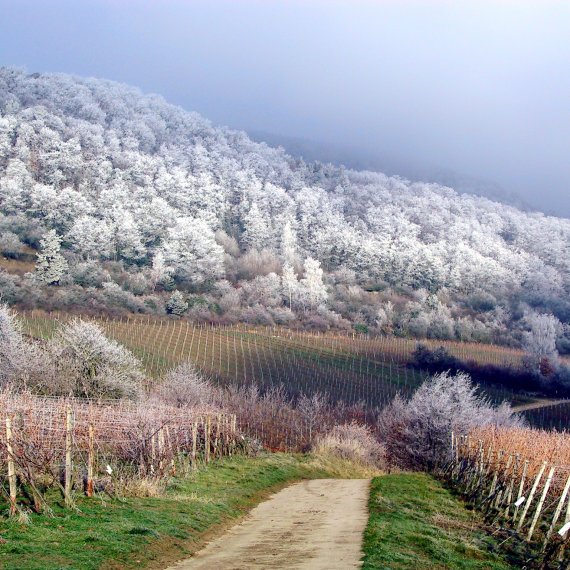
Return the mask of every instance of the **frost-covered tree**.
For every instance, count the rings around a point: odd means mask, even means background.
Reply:
[[[292,309],[293,305],[293,299],[297,301],[297,297],[299,293],[299,283],[293,267],[286,262],[283,267],[282,276],[281,278],[283,294],[287,301],[289,308]]]
[[[152,266],[150,270],[150,282],[152,290],[155,290],[158,283],[164,282],[169,278],[172,271],[165,263],[164,255],[162,251],[157,251],[154,257],[153,256]]]
[[[293,229],[290,221],[287,221],[284,226],[281,238],[281,257],[284,263],[294,266],[297,261],[297,251],[298,247],[296,235]]]
[[[68,263],[61,253],[61,237],[57,235],[56,230],[50,230],[40,242],[40,249],[37,258],[34,275],[37,280],[43,283],[50,284],[58,284],[60,280],[68,270]]]
[[[215,280],[223,277],[224,273],[223,259],[224,253],[223,248],[216,242],[214,233],[204,220],[186,217],[179,219],[176,226],[169,230],[168,237],[161,249],[166,267],[172,270],[174,276],[180,281],[198,285],[210,280]]]
[[[269,226],[267,218],[263,215],[258,206],[254,201],[249,211],[245,216],[244,220],[245,224],[245,229],[243,235],[243,241],[247,248],[251,249],[255,249],[259,251],[269,246],[271,241],[271,230]]]
[[[304,277],[300,280],[301,292],[304,304],[307,308],[314,309],[327,300],[328,294],[323,279],[323,271],[320,265],[320,262],[312,258],[307,258],[304,263]]]
[[[558,333],[561,329],[561,323],[557,318],[550,314],[543,314],[532,311],[526,315],[525,320],[531,331],[526,331],[523,336],[524,348],[531,355],[538,357],[557,357],[556,341]]]
[[[522,420],[513,414],[509,405],[505,403],[495,409],[479,392],[467,374],[459,373],[454,376],[446,372],[436,375],[422,385],[407,402],[399,396],[381,412],[379,424],[381,435],[386,444],[389,457],[402,467],[413,469],[423,469],[431,472],[446,464],[450,457],[450,441],[452,432],[459,436],[468,434],[473,427],[485,425],[504,426],[522,425]]]
[[[105,220],[97,219],[91,216],[82,216],[76,220],[65,238],[71,245],[72,250],[82,255],[83,259],[106,259],[112,256],[114,249],[113,230],[111,225]]]
[[[183,295],[180,291],[174,291],[170,297],[166,304],[167,313],[177,316],[181,316],[188,310],[189,306]]]

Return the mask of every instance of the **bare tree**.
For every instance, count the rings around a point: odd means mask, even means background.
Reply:
[[[297,409],[301,416],[303,421],[304,427],[307,433],[309,443],[312,442],[316,426],[323,421],[328,405],[328,399],[324,394],[317,392],[310,396],[304,394],[300,396],[297,405]]]
[[[454,376],[447,372],[436,375],[424,383],[409,400],[405,401],[399,396],[382,411],[379,420],[379,427],[382,438],[386,443],[389,459],[405,468],[435,470],[447,462],[450,452],[450,441],[452,430],[456,435],[467,434],[474,426],[489,425],[519,425],[523,421],[514,414],[507,403],[495,409],[487,399],[479,395],[468,374],[460,373]]]

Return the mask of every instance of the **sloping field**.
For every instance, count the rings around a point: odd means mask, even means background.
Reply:
[[[208,377],[221,384],[255,384],[262,387],[283,385],[290,394],[325,392],[335,401],[342,400],[348,403],[362,402],[371,407],[382,406],[399,393],[409,396],[428,374],[407,366],[418,341],[393,337],[377,337],[332,333],[311,333],[276,327],[197,325],[184,320],[154,319],[147,317],[132,317],[123,319],[91,318],[112,338],[131,349],[142,361],[149,374],[156,378],[172,367],[189,360]],[[490,345],[444,341],[426,341],[433,348],[443,346],[453,355],[465,361],[471,360],[481,364],[520,366],[523,353],[517,350]],[[26,333],[37,338],[49,338],[59,323],[70,319],[69,315],[51,315],[34,312],[23,315]],[[485,392],[496,402],[507,400],[518,405],[530,401],[528,397],[498,386],[485,386]],[[527,412],[533,425],[549,425],[549,408],[540,412]],[[552,409],[557,418],[553,422],[557,425],[563,420],[558,417],[560,411]]]

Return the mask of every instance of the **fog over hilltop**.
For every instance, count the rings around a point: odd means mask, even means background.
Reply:
[[[570,26],[570,3],[559,1],[419,1],[292,1],[227,0],[159,3],[133,0],[119,2],[56,0],[47,2],[0,0],[0,63],[39,72],[58,71],[107,78],[139,86],[143,91],[160,93],[170,101],[208,117],[216,124],[324,142],[343,148],[363,149],[363,156],[396,157],[406,178],[420,165],[435,165],[440,171],[461,173],[461,180],[490,180],[508,194],[515,193],[535,208],[570,217],[570,161],[566,160],[570,141],[570,43],[566,34]]]

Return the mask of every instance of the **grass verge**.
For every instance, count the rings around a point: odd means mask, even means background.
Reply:
[[[464,504],[437,481],[425,474],[392,474],[373,479],[369,501],[369,521],[364,538],[364,557],[363,570],[435,569],[488,570],[504,570],[512,567],[498,554],[494,552],[495,544],[481,527],[481,519],[475,512],[467,510]]]
[[[185,479],[175,479],[170,483],[166,494],[158,498],[79,498],[77,502],[78,512],[65,511],[59,504],[54,506],[54,518],[30,514],[31,524],[23,525],[8,519],[0,519],[0,568],[7,570],[84,570],[159,567],[187,556],[200,547],[211,528],[221,529],[244,514],[272,491],[296,479],[332,476],[330,471],[310,458],[276,453],[253,458],[236,457],[219,461]]]

